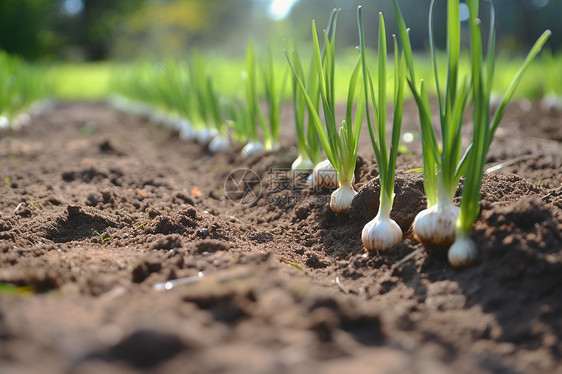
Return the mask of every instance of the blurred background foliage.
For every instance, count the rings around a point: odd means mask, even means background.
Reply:
[[[365,18],[373,21],[366,24],[367,34],[374,43],[377,25],[377,12],[382,11],[386,16],[389,36],[395,30],[392,13],[392,3],[388,0],[116,0],[0,0],[0,49],[36,61],[66,61],[70,62],[112,60],[125,61],[141,57],[160,56],[183,56],[194,46],[210,53],[224,57],[243,57],[247,40],[252,39],[260,46],[283,47],[288,40],[310,41],[310,22],[314,18],[322,25],[333,7],[342,8],[338,30],[338,45],[349,48],[357,45],[356,7],[360,4],[364,5]],[[562,46],[562,0],[495,0],[499,49],[503,55],[523,54],[547,27],[554,32],[548,47],[554,51]],[[430,0],[400,0],[401,6],[412,32],[412,43],[417,50],[428,50],[427,17]],[[445,12],[445,0],[437,0],[443,4],[435,14],[435,27],[438,45],[444,46]]]

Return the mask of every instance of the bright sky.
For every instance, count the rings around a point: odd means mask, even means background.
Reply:
[[[83,10],[84,6],[84,1],[82,0],[66,0],[63,4],[63,11],[69,15],[75,15],[79,13]]]
[[[268,16],[274,20],[281,20],[287,17],[290,11],[293,6],[298,0],[273,0],[270,5],[268,9]]]

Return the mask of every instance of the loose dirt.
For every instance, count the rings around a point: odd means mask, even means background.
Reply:
[[[243,160],[238,146],[223,154],[212,155],[199,145],[180,141],[175,133],[136,117],[116,112],[103,103],[62,103],[19,133],[0,133],[0,314],[0,368],[2,373],[66,372],[71,373],[131,373],[141,369],[148,372],[231,373],[393,373],[397,372],[518,373],[559,372],[562,349],[562,113],[542,111],[536,104],[527,112],[514,103],[508,110],[489,155],[491,171],[484,178],[482,210],[473,235],[481,251],[481,261],[472,268],[457,271],[449,266],[443,251],[426,251],[411,235],[410,226],[416,214],[425,207],[421,166],[419,128],[414,104],[407,103],[403,131],[413,142],[403,143],[410,151],[399,156],[393,217],[404,231],[405,240],[389,253],[365,256],[359,235],[364,224],[376,214],[379,193],[378,174],[367,135],[361,139],[356,180],[359,193],[348,217],[334,215],[328,207],[330,191],[312,191],[286,170],[296,156],[290,109],[283,111],[286,122],[280,151]],[[230,192],[227,176],[236,169],[251,169],[254,196]],[[160,283],[187,278],[184,285]]]

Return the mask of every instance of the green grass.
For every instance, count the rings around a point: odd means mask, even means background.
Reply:
[[[12,56],[0,50],[0,115],[9,126],[11,121],[15,120],[20,113],[24,112],[34,103],[48,95],[51,90],[50,81],[50,77],[42,67],[31,65],[20,59],[18,57]]]
[[[102,100],[111,94],[111,82],[112,76],[123,69],[140,65],[139,61],[122,64],[111,62],[89,63],[60,63],[50,67],[49,72],[52,76],[54,81],[54,90],[53,94],[57,99],[65,101]],[[216,56],[206,56],[208,71],[212,72],[213,80],[216,84],[218,90],[227,96],[234,96],[245,97],[239,88],[243,86],[242,73],[246,68],[246,63],[244,59],[236,60],[229,60]],[[357,50],[350,48],[347,52],[339,53],[335,77],[335,92],[337,101],[345,101],[347,97],[348,78],[352,71],[357,57]],[[275,64],[274,68],[276,75],[282,79],[287,70],[286,59],[282,52],[274,54]],[[289,103],[291,93],[289,89],[285,89],[285,101]],[[258,93],[263,96],[263,87],[259,84]],[[255,57],[265,61],[265,57],[257,53]],[[175,84],[174,79],[170,78],[170,84]],[[306,56],[307,62],[310,56]]]
[[[49,70],[54,82],[54,96],[60,100],[70,101],[91,100],[104,100],[111,92],[110,81],[113,74],[124,68],[136,66],[138,62],[123,63],[107,62],[98,63],[60,63],[52,66]],[[562,86],[552,83],[562,81],[558,66],[562,66],[562,53],[553,57],[554,61],[547,61],[542,58],[537,59],[529,69],[529,73],[522,80],[514,99],[537,99],[549,91],[562,92]],[[227,60],[215,55],[207,56],[208,69],[212,74],[218,90],[227,96],[239,95],[242,99],[240,90],[242,80],[241,73],[245,68],[245,59],[233,60]],[[352,71],[357,57],[357,51],[351,47],[347,49],[341,49],[336,57],[336,70],[334,80],[336,101],[343,103],[346,99],[348,78]],[[501,93],[506,91],[512,78],[517,72],[523,61],[523,56],[516,57],[502,55],[500,51],[496,64],[498,68],[495,77],[492,93]],[[433,70],[429,56],[422,54],[415,54],[417,75],[426,79],[428,92],[435,96],[436,90],[432,82]],[[273,55],[276,62],[275,67],[277,74],[282,75],[286,64],[285,57],[281,51],[277,53],[273,50]],[[461,76],[469,70],[469,55],[463,55],[460,64]],[[446,54],[438,51],[437,58],[439,66],[446,66]],[[367,45],[371,49],[367,55],[369,59],[376,59],[376,55],[373,50],[374,45]],[[290,101],[291,90],[286,90],[285,95],[286,102]],[[440,80],[444,81],[446,77],[446,69],[442,69]],[[308,62],[310,57],[303,53],[302,60]],[[406,89],[405,97],[412,97]],[[392,80],[392,76],[389,71],[387,79]],[[551,89],[554,84],[556,90]],[[171,78],[170,83],[175,84]],[[393,55],[388,57],[393,60]],[[261,91],[263,87],[257,87]]]
[[[102,63],[61,63],[53,66],[50,70],[54,84],[54,90],[53,94],[57,99],[65,101],[80,101],[84,100],[88,101],[103,100],[110,94],[110,81],[113,73],[120,68],[120,64],[104,62]]]

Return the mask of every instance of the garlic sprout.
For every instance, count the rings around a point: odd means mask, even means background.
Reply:
[[[364,108],[364,93],[360,86],[360,98],[356,104],[355,118],[352,118],[355,101],[360,64],[361,60],[358,58],[349,82],[348,94],[345,119],[338,130],[336,126],[334,74],[335,60],[335,27],[339,10],[334,10],[330,18],[331,26],[323,32],[325,53],[321,55],[315,21],[312,22],[312,31],[314,44],[313,51],[313,73],[317,75],[320,86],[320,94],[325,123],[325,128],[308,90],[296,70],[298,55],[291,56],[285,51],[286,56],[297,80],[299,88],[305,99],[308,111],[312,114],[313,123],[318,133],[325,152],[328,159],[337,171],[339,188],[332,193],[330,206],[332,210],[338,214],[347,214],[352,200],[356,193],[352,186],[352,182],[356,164],[359,136]]]
[[[423,156],[424,186],[429,208],[419,213],[414,222],[413,229],[418,239],[427,246],[448,246],[454,241],[455,235],[454,227],[458,214],[458,207],[454,206],[453,201],[457,186],[466,166],[466,153],[461,159],[461,126],[470,91],[470,83],[466,76],[461,80],[459,76],[460,50],[459,0],[448,0],[447,10],[447,38],[448,52],[447,67],[448,71],[446,84],[445,97],[443,97],[439,79],[432,24],[434,0],[431,1],[429,20],[430,48],[433,64],[441,128],[442,146],[440,151],[432,122],[429,100],[424,81],[417,88],[414,70],[413,55],[407,30],[397,0],[393,1],[400,36],[409,73],[408,83],[417,104],[421,126]]]
[[[297,78],[306,83],[306,88],[309,93],[316,112],[319,110],[320,90],[318,77],[314,70],[314,60],[311,61],[309,71],[306,76],[296,47],[295,45],[292,55],[293,54],[295,73],[292,77],[293,99],[294,118],[296,127],[298,156],[291,168],[293,170],[312,170],[321,161],[322,153],[322,146],[316,129],[313,123],[313,112],[308,111],[307,122],[307,127],[305,124],[306,101],[299,87]],[[328,22],[327,34],[331,36],[330,29],[334,15],[333,11]]]
[[[495,15],[491,4],[491,22],[486,57],[483,51],[478,0],[467,0],[470,15],[471,69],[469,76],[459,81],[459,69],[461,38],[461,22],[459,16],[459,1],[447,0],[447,22],[448,70],[445,95],[441,92],[433,35],[432,15],[435,1],[431,2],[429,19],[430,49],[434,67],[442,137],[442,150],[439,149],[431,121],[429,101],[423,79],[418,91],[415,78],[412,51],[408,34],[397,0],[392,0],[409,72],[408,82],[417,104],[421,123],[424,172],[424,186],[428,201],[428,209],[420,213],[414,221],[413,228],[418,238],[426,245],[445,246],[453,245],[449,250],[449,261],[455,266],[467,266],[475,260],[477,251],[469,236],[479,212],[480,188],[487,153],[500,120],[524,72],[549,37],[551,31],[546,31],[536,42],[507,91],[491,122],[490,100],[494,73],[495,34],[494,25]],[[473,102],[473,141],[461,158],[461,122],[470,96]],[[459,180],[465,175],[460,209],[452,204]]]
[[[266,105],[268,110],[268,121],[269,127],[265,126],[262,127],[263,133],[265,150],[270,151],[274,151],[279,149],[279,141],[281,125],[281,109],[287,81],[287,71],[285,68],[283,74],[278,74],[275,69],[273,57],[269,48],[266,62],[263,67],[263,79]],[[276,76],[282,76],[280,84]]]
[[[386,29],[383,15],[379,12],[379,26],[377,84],[377,92],[375,92],[373,81],[366,60],[364,31],[363,27],[362,8],[358,7],[357,11],[363,81],[363,90],[369,94],[365,96],[366,116],[370,137],[379,171],[380,177],[380,199],[379,210],[375,218],[366,224],[362,232],[362,242],[367,251],[389,251],[402,240],[402,231],[396,222],[389,217],[393,205],[395,172],[402,118],[405,74],[404,70],[401,66],[396,38],[393,35],[395,60],[394,69],[394,104],[393,123],[390,152],[387,152],[386,127],[386,103],[387,79],[386,75],[387,65]],[[373,110],[373,120],[371,120],[370,106]],[[376,132],[372,130],[374,122]]]
[[[48,78],[44,68],[29,65],[19,58],[0,51],[0,130],[7,129],[20,129],[30,123],[31,118],[27,112],[33,110],[36,112],[47,107],[46,101],[40,102],[51,90],[52,81]]]
[[[472,265],[476,261],[478,252],[475,244],[470,237],[473,225],[477,218],[480,210],[479,203],[481,197],[480,191],[487,153],[492,142],[494,134],[500,122],[506,107],[513,95],[523,75],[551,34],[550,30],[545,31],[532,47],[519,71],[513,79],[492,119],[490,107],[490,100],[494,73],[495,57],[494,59],[495,38],[493,6],[491,4],[491,24],[486,56],[484,55],[480,22],[478,17],[479,11],[479,4],[477,0],[468,0],[470,19],[472,66],[472,94],[474,103],[472,119],[473,123],[473,136],[471,150],[467,157],[467,164],[459,216],[456,222],[456,240],[449,250],[448,255],[449,262],[456,267],[464,267]]]
[[[283,76],[281,83],[279,84],[271,52],[268,53],[267,60],[264,66],[259,69],[255,61],[253,43],[249,42],[247,47],[246,58],[246,70],[243,74],[246,88],[246,102],[247,107],[243,116],[246,123],[242,126],[249,140],[249,148],[243,152],[244,157],[255,153],[265,151],[276,151],[279,147],[280,126],[281,126],[280,114],[286,82],[286,73],[282,74]],[[262,72],[266,106],[267,106],[267,119],[261,108],[257,87],[259,70]],[[260,141],[258,127],[260,128],[263,139],[263,147],[257,146]]]

